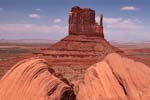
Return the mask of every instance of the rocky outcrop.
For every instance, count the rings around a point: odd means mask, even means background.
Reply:
[[[33,54],[37,54],[40,55],[45,59],[46,59],[54,66],[90,66],[95,63],[101,60],[105,56],[110,53],[118,51],[120,49],[117,49],[110,45],[108,41],[104,38],[103,27],[103,17],[101,14],[100,21],[100,25],[97,24],[95,20],[95,11],[89,8],[81,8],[76,6],[72,8],[69,14],[69,35],[64,38],[63,39],[47,48],[41,50],[41,52],[35,53]]]
[[[150,73],[150,68],[147,66],[139,62],[136,62],[130,59],[126,58],[114,53],[113,53],[109,55],[101,62],[97,63],[89,68],[85,74],[84,79],[76,83],[76,89],[77,99],[80,100],[149,100],[150,98],[150,77],[149,79]]]
[[[150,68],[147,66],[139,62],[136,62],[132,60],[115,53],[112,53],[107,56],[104,60],[91,66],[86,72],[83,79],[74,81],[74,89],[72,89],[72,85],[70,85],[68,81],[65,78],[61,77],[57,77],[62,75],[60,75],[55,73],[54,69],[49,68],[48,64],[43,60],[39,59],[30,59],[21,61],[12,68],[6,74],[0,81],[0,100],[149,100],[150,98],[150,77],[149,79],[150,73]]]
[[[54,70],[49,68],[49,66],[44,60],[38,59],[26,59],[28,60],[24,60],[18,63],[10,69],[0,81],[0,100],[74,100],[75,98],[75,96],[71,87],[69,84],[66,83],[69,83],[62,78],[58,78],[55,76],[55,72]]]
[[[100,24],[99,26],[97,22],[96,24],[95,17],[95,11],[89,8],[81,8],[77,6],[74,7],[73,6],[69,14],[69,34],[72,35],[84,35],[95,36],[99,36],[104,37],[103,30],[103,24],[102,26],[103,19],[102,21],[103,17],[102,15],[101,17]]]

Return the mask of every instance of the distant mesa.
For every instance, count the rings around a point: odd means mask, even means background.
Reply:
[[[69,31],[68,29],[69,35],[64,38],[63,39],[47,48],[40,50],[42,51],[34,54],[38,54],[47,59],[51,62],[52,65],[57,65],[62,66],[67,65],[71,66],[73,65],[88,66],[100,60],[104,57],[109,53],[113,52],[117,50],[121,51],[120,50],[110,45],[108,41],[104,38],[103,25],[103,15],[100,16],[100,25],[97,24],[95,20],[95,11],[89,8],[81,8],[77,6],[74,7],[73,6],[69,14]]]

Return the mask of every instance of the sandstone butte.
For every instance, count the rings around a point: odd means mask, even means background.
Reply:
[[[4,75],[0,81],[0,100],[150,100],[150,68],[142,63],[133,61],[134,60],[118,55],[120,54],[113,53],[108,55],[107,55],[104,60],[93,65],[87,70],[83,79],[77,81],[71,82],[75,85],[70,85],[67,80],[61,77],[58,77],[54,70],[50,68],[50,67],[45,60],[31,58],[31,59],[24,60],[18,63],[14,66]]]
[[[95,11],[89,8],[81,8],[77,6],[74,7],[73,6],[69,14],[69,29],[68,31],[69,35],[64,38],[63,39],[47,48],[41,50],[41,52],[37,52],[34,54],[37,54],[48,60],[51,64],[52,65],[57,66],[72,66],[76,65],[85,66],[89,66],[101,60],[108,54],[112,52],[118,51],[120,50],[110,45],[108,41],[105,39],[103,29],[103,15],[100,16],[100,21],[98,25],[95,20]]]

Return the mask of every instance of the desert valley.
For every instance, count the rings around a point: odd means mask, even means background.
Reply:
[[[34,40],[31,41],[34,43],[29,43],[17,41],[13,42],[15,43],[9,42],[5,42],[1,43],[0,50],[1,57],[0,62],[0,78],[14,65],[18,62],[24,59],[26,59],[32,57],[38,57],[34,54],[44,49],[49,47],[56,42],[47,41],[44,43],[38,43],[33,42]],[[133,59],[136,61],[142,62],[148,66],[150,66],[150,43],[130,43],[116,43],[110,42],[111,45],[118,48],[123,51],[127,58],[128,57]],[[53,68],[54,69],[60,73],[62,73],[67,78],[70,80],[75,80],[81,77],[80,75],[83,74],[90,65],[91,64],[87,65],[89,63],[85,61],[85,65],[83,65],[77,64],[75,61],[73,66],[70,66],[70,64],[62,66],[57,66],[59,65],[52,66]],[[52,62],[51,60],[49,61],[47,56],[43,58],[46,59],[50,62]],[[41,41],[40,39],[39,41]]]
[[[12,42],[1,40],[0,45],[0,100],[149,100],[150,98],[150,42],[142,43],[119,43],[111,41],[106,40],[104,30],[106,29],[103,25],[103,15],[100,16],[100,20],[99,25],[95,20],[95,11],[89,8],[82,8],[75,6],[70,9],[69,16],[68,35],[60,40],[58,41],[47,41],[37,40],[34,44],[34,40],[28,41],[16,41]]]

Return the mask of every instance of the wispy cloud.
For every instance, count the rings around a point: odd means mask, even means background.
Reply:
[[[46,25],[29,24],[0,24],[0,36],[1,36],[0,38],[10,38],[8,39],[15,38],[27,38],[36,39],[34,38],[40,39],[38,38],[45,39],[60,39],[64,36],[66,35],[68,28],[67,26],[53,25],[50,26]]]
[[[137,7],[131,6],[125,6],[121,8],[121,10],[132,11],[134,11],[138,9]]]
[[[138,28],[143,28],[142,22],[140,20],[136,19],[132,19],[118,18],[111,18],[105,17],[104,20],[104,24],[105,24],[107,28],[119,29],[123,29],[121,30],[126,29],[138,29],[136,28],[140,29]],[[99,17],[98,18],[97,16],[96,21],[99,22]]]
[[[52,21],[55,23],[60,23],[62,20],[59,18],[57,18]]]
[[[140,21],[137,19],[131,19],[117,18],[104,18],[104,23],[105,23],[107,28],[111,28],[122,29],[128,29],[128,30],[132,29],[136,29],[143,28],[143,26],[142,26]]]
[[[38,14],[32,13],[34,14],[30,14],[29,17],[29,18],[40,19],[42,17]]]
[[[53,25],[49,26],[47,25],[43,25],[29,24],[0,24],[0,33],[61,33],[66,32],[66,26]]]
[[[3,8],[0,8],[0,11],[3,11]]]
[[[148,40],[150,39],[149,34],[148,32],[150,31],[148,27],[144,25],[143,24],[139,19],[131,19],[127,18],[129,19],[123,18],[114,18],[104,17],[104,29],[105,35],[108,40],[115,41],[121,41],[125,42],[126,40],[126,42],[133,41],[143,41]],[[99,22],[99,17],[98,18],[97,16],[96,21]]]
[[[39,8],[34,9],[37,11],[41,11],[41,9]]]

